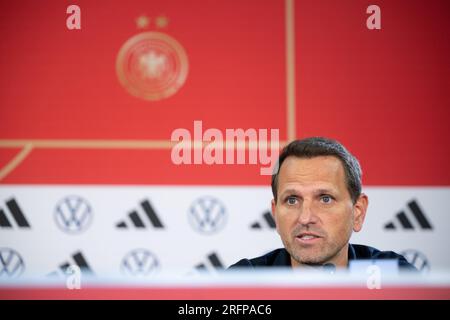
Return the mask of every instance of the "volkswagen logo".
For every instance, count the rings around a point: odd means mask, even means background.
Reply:
[[[59,201],[56,206],[54,214],[55,220],[58,227],[65,232],[73,234],[80,233],[86,230],[92,221],[93,215],[92,207],[90,205],[86,200],[78,196],[68,196]]]
[[[409,249],[402,251],[400,254],[404,256],[407,261],[418,269],[420,272],[425,273],[430,271],[430,266],[429,262],[427,258],[424,254],[417,250],[413,249]]]
[[[149,251],[145,249],[135,249],[128,253],[122,260],[121,265],[121,269],[122,273],[126,275],[137,276],[147,276],[155,274],[159,269],[159,263],[155,255]]]
[[[8,248],[0,248],[0,278],[5,276],[11,278],[20,276],[24,272],[25,268],[24,262],[22,258],[18,252],[12,249]]]
[[[225,206],[217,199],[213,197],[207,196],[198,199],[194,201],[189,209],[188,214],[188,219],[191,225],[194,229],[200,233],[207,234],[212,234],[217,232],[221,230],[225,225],[227,216]]]

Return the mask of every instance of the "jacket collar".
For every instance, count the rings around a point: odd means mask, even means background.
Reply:
[[[277,266],[291,266],[291,259],[290,255],[284,247],[276,257],[273,264]],[[349,264],[350,260],[353,260],[357,258],[356,255],[355,249],[352,244],[348,243],[348,262],[347,267]]]

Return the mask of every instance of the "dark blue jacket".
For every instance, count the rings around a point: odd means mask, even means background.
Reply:
[[[391,251],[381,251],[372,247],[361,245],[349,244],[348,253],[348,259],[351,260],[368,259],[372,260],[385,259],[397,259],[398,261],[400,270],[405,271],[417,271],[417,269],[406,260],[403,256]],[[272,251],[262,256],[250,259],[243,259],[234,264],[229,267],[231,269],[245,267],[253,268],[274,266],[279,267],[291,267],[291,258],[288,252],[283,247]]]

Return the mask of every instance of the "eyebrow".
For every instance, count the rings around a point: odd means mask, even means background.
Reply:
[[[297,194],[299,193],[298,190],[294,189],[287,189],[283,191],[280,195],[281,196],[285,195],[286,194]]]
[[[322,188],[315,191],[316,194],[325,194],[334,193],[332,194],[338,193],[336,192],[338,191],[333,188],[328,188],[330,189],[324,188]]]
[[[314,190],[314,194],[318,195],[325,194],[336,194],[337,192],[338,191],[333,188],[319,188],[321,189]],[[288,194],[297,194],[301,193],[296,189],[293,189],[291,188],[283,191],[280,195],[280,197],[282,197]]]

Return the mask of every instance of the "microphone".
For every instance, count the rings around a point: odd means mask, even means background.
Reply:
[[[330,274],[334,274],[336,270],[336,266],[334,264],[330,263],[327,263],[322,266],[323,271]]]
[[[336,266],[332,263],[326,263],[324,264],[308,264],[308,266],[316,270],[317,271],[326,273],[330,274],[334,274],[336,271]]]

